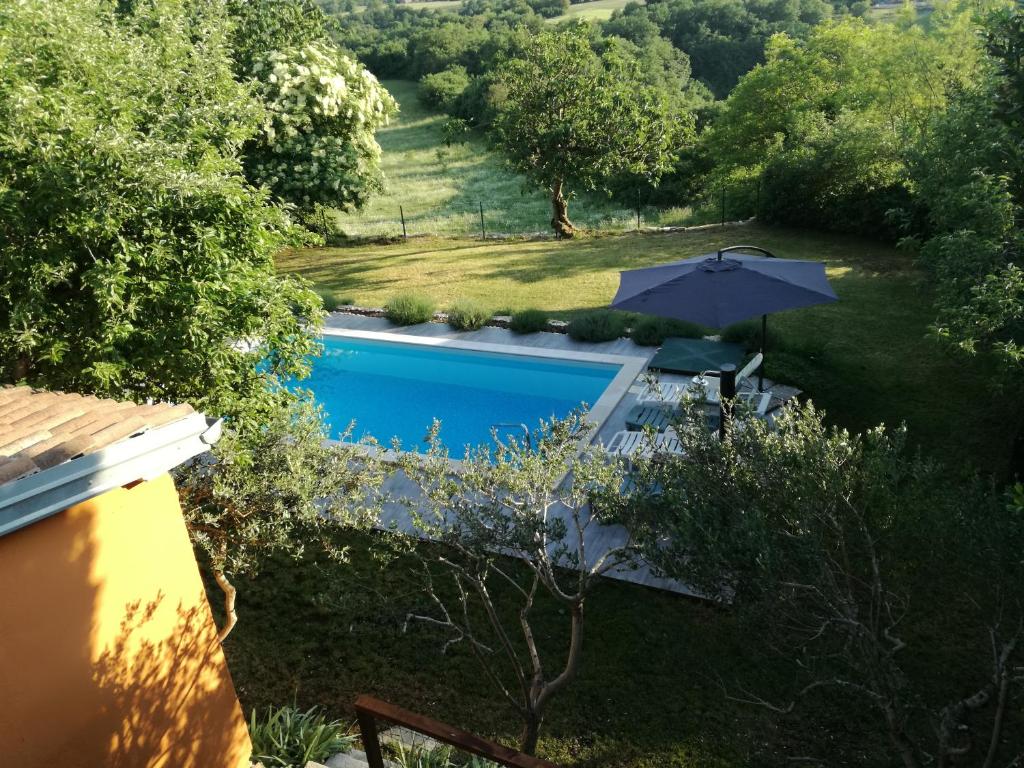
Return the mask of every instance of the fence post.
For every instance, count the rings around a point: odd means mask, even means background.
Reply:
[[[403,238],[407,239],[407,235],[406,224],[404,217],[404,209],[400,204],[400,212],[401,222],[402,226]]]
[[[724,226],[726,222],[726,188],[723,186],[721,193],[721,225]]]
[[[484,218],[484,214],[481,200],[479,203],[479,209],[481,229],[481,236],[482,240],[486,240],[486,235]]]
[[[384,762],[378,735],[377,726],[374,716],[370,713],[362,710],[357,707],[356,712],[362,744],[368,765],[372,768],[384,768]]]
[[[756,184],[755,209],[755,218],[759,220],[760,216],[760,201],[761,183],[761,179],[759,175]]]
[[[641,195],[639,187],[637,190],[636,219],[638,232],[641,228]]]

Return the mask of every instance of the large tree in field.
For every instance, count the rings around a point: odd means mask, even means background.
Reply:
[[[657,179],[670,165],[674,152],[693,138],[693,115],[674,113],[669,96],[645,82],[636,59],[612,41],[599,56],[592,48],[586,24],[555,31],[545,31],[531,40],[519,56],[505,61],[497,71],[504,93],[494,128],[495,141],[513,167],[549,191],[552,205],[552,227],[557,236],[572,236],[575,229],[567,214],[569,189],[603,190],[614,177],[629,173]]]
[[[308,236],[243,176],[239,148],[256,134],[265,116],[263,105],[233,75],[227,35],[232,26],[222,3],[154,0],[132,7],[103,0],[29,1],[0,5],[0,380],[124,399],[185,401],[225,422],[225,435],[207,466],[188,475],[182,488],[194,542],[206,548],[228,599],[234,594],[226,577],[274,549],[296,549],[303,529],[321,530],[324,505],[340,510],[362,503],[360,457],[348,463],[321,452],[322,427],[313,406],[284,388],[285,381],[306,373],[322,312],[318,297],[301,281],[275,273],[273,256],[281,248]]]

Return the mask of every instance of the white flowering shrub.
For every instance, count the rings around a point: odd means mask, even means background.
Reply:
[[[362,205],[371,193],[383,191],[383,177],[379,166],[381,151],[374,134],[397,112],[397,103],[375,77],[359,63],[331,48],[327,43],[314,43],[301,48],[271,53],[252,67],[257,87],[268,109],[261,135],[246,154],[249,179],[270,189],[274,196],[308,210],[317,204],[346,210]]]

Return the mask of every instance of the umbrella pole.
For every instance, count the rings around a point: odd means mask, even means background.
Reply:
[[[762,331],[761,348],[762,360],[759,368],[758,389],[759,393],[764,391],[764,367],[765,365],[764,356],[766,349],[766,340],[767,314],[762,315]]]

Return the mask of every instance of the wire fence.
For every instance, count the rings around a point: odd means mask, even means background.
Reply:
[[[441,205],[393,198],[385,204],[377,203],[368,211],[351,214],[333,212],[333,228],[343,237],[363,239],[388,239],[426,236],[492,238],[551,234],[551,213],[546,200],[534,197],[520,200],[502,200],[497,203],[483,199],[450,201]],[[758,215],[760,207],[760,186],[753,183],[710,188],[695,195],[685,205],[671,206],[644,203],[641,194],[633,206],[589,196],[572,199],[569,203],[569,217],[580,230],[600,232],[624,232],[633,230],[695,226],[741,220]]]

